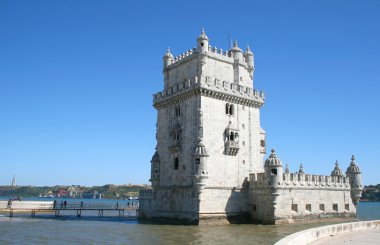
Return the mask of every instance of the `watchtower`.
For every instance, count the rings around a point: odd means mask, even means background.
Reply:
[[[254,55],[248,46],[244,53],[236,41],[230,50],[223,50],[209,45],[209,39],[204,30],[196,40],[196,47],[174,57],[168,49],[163,58],[164,90],[153,95],[153,104],[157,111],[156,151],[151,162],[151,175],[152,191],[147,191],[142,195],[140,205],[140,216],[145,217],[170,218],[183,219],[195,223],[211,220],[229,220],[242,217],[249,212],[247,205],[248,192],[247,187],[249,172],[264,172],[263,158],[266,152],[265,143],[265,132],[260,125],[260,109],[265,100],[264,93],[256,90],[253,85],[254,73]]]

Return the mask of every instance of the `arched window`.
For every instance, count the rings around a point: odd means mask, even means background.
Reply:
[[[234,139],[234,133],[232,131],[230,134],[230,141],[233,141]]]
[[[175,116],[177,117],[181,115],[181,109],[179,105],[175,107]]]
[[[227,115],[234,115],[234,105],[232,104],[227,103],[226,105],[225,112]]]
[[[234,106],[232,105],[230,105],[229,115],[230,113],[230,115],[234,115]]]
[[[174,160],[174,170],[178,170],[179,166],[179,160],[177,156]]]

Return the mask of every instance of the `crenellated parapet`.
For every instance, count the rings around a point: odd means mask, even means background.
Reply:
[[[152,199],[153,197],[153,189],[149,188],[145,188],[147,189],[140,189],[139,194],[139,199]]]
[[[182,82],[175,84],[175,85],[153,95],[153,103],[156,108],[162,108],[197,95],[199,94],[239,104],[250,106],[261,107],[265,102],[265,95],[263,91],[260,91],[228,81],[223,81],[219,79],[208,76],[199,76],[187,79]]]
[[[350,190],[350,184],[349,177],[339,176],[334,176],[314,175],[310,174],[288,173],[283,173],[281,180],[277,184],[276,188],[286,188],[309,189],[331,189]],[[261,188],[273,186],[265,173],[250,173],[250,188]]]

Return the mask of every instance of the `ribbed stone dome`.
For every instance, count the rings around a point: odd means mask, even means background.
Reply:
[[[166,57],[173,58],[173,56],[170,51],[170,48],[168,48],[164,56],[166,59]]]
[[[156,151],[153,156],[151,162],[159,162],[160,160],[158,152]]]
[[[355,157],[356,156],[352,155],[350,166],[347,168],[346,173],[361,173],[359,168],[356,164]]]
[[[268,158],[265,162],[265,166],[282,166],[282,161],[277,157],[274,149],[272,149],[271,152],[270,156]]]
[[[237,52],[242,52],[242,50],[238,47],[238,43],[236,39],[234,42],[234,44],[230,51]]]
[[[339,165],[338,161],[336,161],[334,170],[331,172],[331,176],[344,176],[343,173],[339,167]]]
[[[203,144],[202,142],[199,142],[195,150],[195,156],[208,156],[206,149],[206,148]]]
[[[247,50],[245,51],[245,55],[253,55],[252,51],[251,51],[249,46],[247,46]]]
[[[198,38],[198,39],[205,40],[209,40],[206,34],[205,33],[204,29],[202,29],[202,31],[199,37]]]

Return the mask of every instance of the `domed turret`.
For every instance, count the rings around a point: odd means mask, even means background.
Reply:
[[[173,56],[170,51],[170,48],[168,48],[164,56],[163,57],[163,67],[164,69],[168,67],[173,61],[174,57],[173,59]]]
[[[238,43],[236,39],[234,42],[233,48],[231,49],[230,50],[230,51],[233,55],[233,57],[236,61],[236,59],[241,60],[243,56],[243,54],[242,50],[238,47]]]
[[[270,156],[266,159],[264,167],[269,180],[269,184],[274,187],[276,187],[282,180],[282,176],[283,172],[282,167],[282,162],[277,156],[274,149],[272,149],[271,152]]]
[[[156,186],[159,184],[160,176],[160,158],[158,152],[156,151],[153,156],[151,162],[151,178],[150,180],[152,184],[152,186]]]
[[[339,169],[339,165],[338,161],[336,161],[334,170],[331,172],[331,176],[338,176],[343,177],[344,175],[340,168]]]
[[[209,40],[203,28],[202,31],[200,35],[197,39],[197,49],[199,53],[204,54],[208,52],[209,42]]]
[[[346,176],[349,177],[350,181],[351,191],[351,197],[355,206],[357,205],[361,196],[363,188],[362,186],[362,182],[361,173],[359,168],[356,164],[355,157],[356,156],[352,155],[351,162],[349,166],[346,171]]]
[[[248,68],[253,70],[254,68],[254,55],[252,51],[251,51],[249,46],[247,46],[247,50],[245,51],[244,56],[248,65]]]
[[[195,148],[194,159],[195,157],[195,173],[193,177],[193,185],[200,191],[202,190],[206,183],[205,184],[207,177],[208,179],[208,174],[206,166],[206,160],[208,156],[206,148],[202,142],[201,138]]]
[[[265,167],[282,167],[282,162],[277,156],[275,152],[275,149],[272,149],[271,152],[270,156],[266,159],[265,163]]]

